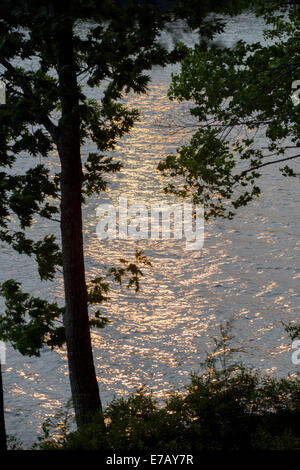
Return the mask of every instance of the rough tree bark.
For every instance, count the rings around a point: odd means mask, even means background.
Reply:
[[[57,146],[61,164],[61,228],[63,263],[63,269],[66,309],[64,321],[65,326],[71,389],[77,424],[81,425],[86,423],[98,412],[102,410],[97,380],[93,361],[88,312],[87,295],[85,277],[82,226],[82,186],[83,176],[80,149],[80,118],[78,109],[79,101],[78,88],[74,60],[72,22],[67,18],[66,4],[62,2],[53,2],[54,7],[53,11],[59,22],[55,35],[57,58],[57,67],[61,97],[62,113],[57,142]]]

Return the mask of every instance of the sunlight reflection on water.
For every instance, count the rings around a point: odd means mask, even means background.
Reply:
[[[161,201],[179,201],[163,194],[165,180],[156,170],[157,163],[181,144],[184,137],[180,132],[171,132],[161,124],[187,111],[186,105],[170,103],[166,96],[171,72],[177,68],[171,67],[165,69],[155,68],[152,73],[152,84],[148,96],[128,96],[127,105],[141,109],[141,119],[130,135],[125,137],[116,149],[117,156],[125,165],[122,173],[109,176],[110,186],[107,196],[91,198],[84,207],[84,229],[87,275],[88,279],[97,276],[123,256],[130,260],[136,248],[143,249],[153,266],[145,268],[140,290],[137,294],[124,287],[114,286],[110,301],[101,307],[103,313],[112,322],[104,329],[92,333],[96,368],[104,404],[115,395],[126,395],[144,384],[158,397],[162,397],[173,388],[178,389],[187,383],[191,371],[199,372],[199,364],[213,344],[212,336],[218,335],[218,325],[231,318],[235,319],[232,332],[237,346],[242,346],[247,350],[242,356],[245,362],[262,370],[277,374],[296,373],[298,367],[291,364],[291,346],[281,322],[299,319],[299,254],[300,244],[298,200],[300,196],[299,183],[281,178],[274,167],[265,172],[263,196],[246,209],[242,209],[233,221],[213,221],[206,224],[204,248],[199,252],[186,251],[183,240],[155,241],[99,241],[96,236],[96,206],[105,201],[117,202],[119,195],[126,195],[130,201],[149,203]],[[29,446],[44,417],[53,415],[70,397],[65,350],[57,352],[42,351],[41,358],[24,358],[8,347],[6,369],[4,375],[8,432],[20,436]],[[7,250],[2,255],[1,281],[14,276],[34,295],[45,295],[51,299],[62,299],[63,291],[61,279],[53,285],[45,287],[34,275],[31,261],[18,257]],[[240,38],[260,40],[262,23],[256,20],[250,23],[247,14],[231,21],[221,40],[231,42]],[[53,155],[53,166],[58,165],[57,156]],[[44,227],[36,226],[37,232],[49,226],[45,223]]]

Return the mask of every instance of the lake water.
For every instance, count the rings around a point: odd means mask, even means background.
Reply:
[[[182,202],[170,197],[166,198],[163,191],[165,180],[156,169],[157,165],[165,156],[173,152],[188,136],[174,128],[169,129],[165,124],[180,120],[188,105],[172,103],[166,97],[171,75],[178,67],[163,68],[153,68],[149,93],[144,96],[128,96],[126,103],[141,110],[141,120],[130,134],[121,141],[115,153],[125,166],[121,173],[110,177],[110,188],[106,195],[91,198],[84,208],[84,229],[87,277],[90,279],[103,273],[121,257],[131,259],[136,248],[143,249],[153,266],[145,268],[140,290],[137,294],[124,287],[113,286],[111,300],[102,306],[103,314],[112,321],[106,328],[92,333],[96,369],[102,400],[104,404],[116,396],[127,395],[144,384],[156,397],[161,398],[172,389],[180,390],[188,382],[191,371],[200,372],[199,365],[213,345],[213,337],[219,336],[219,325],[230,319],[234,319],[231,333],[235,336],[234,345],[246,349],[242,356],[244,363],[265,372],[281,376],[299,371],[299,367],[291,363],[291,343],[281,322],[297,321],[300,316],[299,288],[300,274],[300,235],[299,212],[300,186],[298,181],[283,178],[276,168],[266,167],[263,180],[263,196],[245,209],[241,209],[233,221],[218,220],[206,223],[204,248],[200,251],[186,251],[184,240],[152,241],[98,241],[96,234],[96,207],[105,200],[117,203],[119,195],[127,195],[129,203]],[[40,358],[23,357],[8,345],[6,364],[3,368],[7,432],[22,439],[26,448],[32,444],[44,419],[54,414],[71,398],[65,350],[54,352],[44,349]],[[61,278],[51,285],[42,283],[36,277],[34,264],[28,259],[2,248],[0,281],[16,277],[26,291],[62,302],[63,288]],[[239,39],[262,41],[263,22],[248,13],[229,21],[226,30],[220,37],[220,41],[229,46]],[[36,222],[34,229],[35,236],[58,230],[54,224]],[[58,164],[57,155],[52,156],[51,165],[54,170]],[[28,158],[22,162],[22,170],[33,162]],[[99,92],[94,90],[89,95],[99,99]],[[185,41],[191,42],[193,38],[183,34]]]

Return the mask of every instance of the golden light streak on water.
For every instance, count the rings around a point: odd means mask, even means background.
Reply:
[[[168,102],[166,95],[172,69],[155,68],[152,73],[152,84],[148,96],[128,96],[127,105],[141,109],[141,120],[129,135],[120,142],[116,149],[117,158],[123,161],[125,169],[119,174],[109,176],[110,186],[107,195],[92,198],[84,205],[84,230],[87,276],[88,280],[106,272],[106,268],[117,263],[120,256],[131,260],[136,248],[143,249],[153,266],[145,267],[140,292],[136,293],[115,284],[110,294],[111,300],[101,307],[102,312],[111,322],[106,328],[92,333],[96,369],[103,402],[111,400],[113,396],[127,395],[143,385],[161,400],[169,390],[180,390],[188,382],[190,371],[200,372],[199,364],[214,345],[212,337],[219,335],[218,326],[233,317],[234,346],[246,348],[241,358],[248,364],[272,374],[296,373],[299,369],[291,363],[291,344],[283,328],[282,322],[297,321],[300,316],[299,291],[299,251],[300,245],[299,206],[300,192],[299,183],[281,178],[276,169],[270,169],[264,178],[264,196],[244,210],[232,221],[216,221],[206,224],[204,249],[199,252],[187,252],[183,240],[99,241],[96,236],[96,207],[100,202],[111,201],[116,205],[120,194],[128,197],[129,203],[138,202],[149,204],[162,201],[181,202],[174,198],[167,198],[162,191],[166,180],[155,170],[158,163],[164,156],[173,153],[189,134],[169,129],[164,124],[186,117],[187,105]],[[7,425],[10,433],[33,437],[44,418],[53,416],[70,397],[66,352],[65,348],[57,352],[43,351],[40,358],[23,358],[8,346],[5,375]],[[63,287],[61,277],[54,285],[46,286],[35,277],[35,267],[32,261],[8,252],[2,254],[1,280],[15,277],[23,283],[23,290],[58,301],[63,301]],[[224,39],[232,41],[244,36],[258,38],[261,33],[261,23],[253,21],[251,33],[247,14],[243,19],[231,21]],[[53,173],[59,169],[57,153],[53,152],[51,166]],[[40,226],[38,220],[35,225],[38,237],[43,229],[50,229],[49,225]],[[58,225],[50,226],[59,235]],[[85,153],[93,150],[91,146],[86,146]],[[99,98],[96,92],[90,98]]]

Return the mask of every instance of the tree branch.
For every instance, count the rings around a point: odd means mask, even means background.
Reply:
[[[34,94],[31,89],[30,85],[28,85],[27,80],[21,75],[18,72],[12,64],[4,58],[0,58],[0,64],[4,66],[9,73],[13,76],[16,82],[20,87],[26,97],[34,101],[37,106],[41,106],[40,105],[39,101],[35,98]],[[54,124],[47,115],[42,119],[42,123],[53,139],[56,144],[59,137],[59,127]],[[3,106],[2,104],[1,107],[3,110]],[[10,105],[4,105],[6,107]]]
[[[290,160],[295,159],[300,157],[300,154],[284,158],[269,162],[263,163],[254,167],[249,168],[245,170],[236,177],[236,182],[240,180],[244,175],[254,170],[256,170],[266,166],[278,163],[284,162]]]

